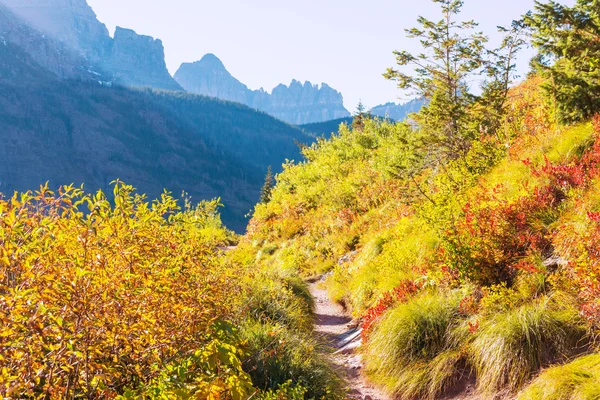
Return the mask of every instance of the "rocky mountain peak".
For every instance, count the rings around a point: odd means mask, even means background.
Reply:
[[[248,87],[237,80],[227,71],[220,59],[213,54],[206,54],[201,60],[191,63],[183,63],[174,76],[175,80],[186,90],[192,93],[218,98],[224,100],[238,102],[244,104],[251,102],[252,92]]]
[[[110,37],[106,26],[97,20],[95,13],[85,0],[0,0],[18,16],[42,32],[63,42],[84,55],[92,62],[98,62],[106,52],[110,43]]]
[[[201,60],[194,63],[208,69],[211,69],[217,71],[226,71],[226,69],[224,65],[220,59],[212,53],[209,53],[204,56],[203,56]]]
[[[183,63],[175,75],[176,81],[186,90],[193,93],[214,97],[225,100],[238,102],[268,113],[284,121],[295,124],[300,124],[330,120],[350,116],[349,112],[344,108],[342,95],[325,84],[320,87],[307,81],[303,83],[295,79],[291,81],[289,86],[282,84],[276,86],[270,94],[262,88],[258,90],[252,90],[231,75],[220,60],[213,54],[207,54],[201,60],[191,63]]]

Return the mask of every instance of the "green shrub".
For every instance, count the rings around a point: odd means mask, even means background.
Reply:
[[[519,400],[593,400],[600,399],[600,354],[594,354],[579,358],[568,364],[551,368],[545,371],[527,388],[518,397]]]
[[[294,385],[292,381],[289,381],[284,384],[279,386],[278,390],[271,390],[259,396],[257,400],[304,400],[307,389],[301,386]]]
[[[325,356],[326,349],[308,333],[294,332],[284,327],[272,324],[249,323],[242,331],[242,336],[247,340],[251,355],[244,363],[245,370],[249,372],[255,387],[265,390],[276,390],[290,380],[294,386],[300,386],[306,389],[306,398],[315,399],[325,398],[333,400],[345,398],[341,380]]]
[[[545,365],[558,360],[565,355],[572,353],[585,336],[586,331],[575,307],[568,305],[559,305],[559,301],[546,296],[532,302],[490,317],[480,321],[477,332],[470,346],[470,361],[475,370],[480,391],[489,393],[505,389],[513,391],[520,388]],[[560,303],[567,302],[562,298]]]

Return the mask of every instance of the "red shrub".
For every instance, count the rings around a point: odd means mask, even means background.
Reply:
[[[522,267],[521,260],[534,252],[546,252],[550,246],[544,226],[538,222],[538,215],[556,202],[554,191],[535,191],[533,196],[521,198],[513,202],[498,199],[494,193],[482,193],[464,206],[462,215],[446,233],[440,256],[450,272],[461,278],[469,278],[481,284],[488,285],[511,280],[515,267]]]
[[[378,301],[376,305],[370,308],[363,317],[363,322],[361,326],[362,330],[362,336],[363,342],[366,342],[375,324],[388,309],[397,304],[405,302],[419,290],[419,286],[412,281],[406,280],[392,290],[384,294],[382,298]]]
[[[465,205],[460,216],[446,233],[440,254],[445,269],[450,277],[468,278],[484,285],[510,281],[516,269],[533,273],[538,272],[537,267],[524,260],[529,256],[536,253],[544,257],[550,255],[553,249],[546,226],[550,219],[558,216],[557,208],[569,195],[572,189],[587,187],[598,174],[600,165],[600,140],[596,139],[591,147],[578,159],[570,163],[560,164],[553,164],[546,158],[543,166],[536,168],[529,159],[523,160],[524,164],[530,166],[532,175],[547,178],[548,184],[540,188],[536,188],[531,194],[511,202],[498,198],[495,190],[488,192],[481,192]],[[595,128],[600,131],[600,117],[596,117],[594,122]]]

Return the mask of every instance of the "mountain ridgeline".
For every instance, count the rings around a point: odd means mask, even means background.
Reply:
[[[183,88],[191,93],[195,93],[241,103],[270,114],[286,122],[298,125],[310,123],[327,121],[350,116],[349,112],[344,108],[342,94],[323,83],[320,87],[309,82],[302,83],[295,80],[288,86],[282,84],[275,87],[271,94],[262,89],[252,90],[231,75],[220,60],[214,54],[207,54],[200,61],[182,64],[174,76],[176,80]]]

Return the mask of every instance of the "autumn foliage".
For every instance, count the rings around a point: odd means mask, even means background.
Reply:
[[[214,215],[214,203],[205,203],[196,209],[180,210],[175,200],[166,194],[150,204],[129,186],[116,182],[114,190],[114,207],[102,193],[88,195],[73,187],[63,187],[55,194],[45,186],[35,193],[17,194],[0,202],[0,396],[4,398],[113,398],[119,395],[133,395],[143,388],[155,385],[155,395],[172,393],[159,383],[167,371],[176,371],[178,366],[186,365],[186,392],[205,398],[241,398],[252,391],[251,384],[237,359],[242,354],[224,322],[230,315],[237,285],[213,254],[222,240],[209,231],[221,225]]]

